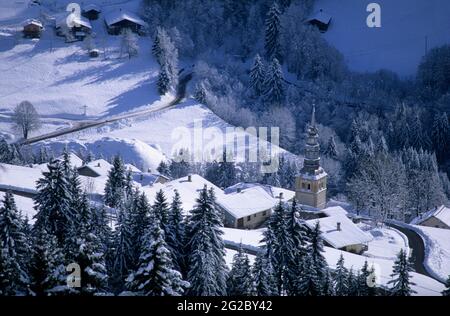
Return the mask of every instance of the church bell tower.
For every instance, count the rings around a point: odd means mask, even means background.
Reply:
[[[299,203],[319,209],[323,209],[326,204],[327,180],[327,174],[320,165],[320,150],[318,140],[318,132],[315,120],[315,107],[313,107],[311,121],[307,128],[307,134],[304,157],[304,163],[299,175],[296,179],[296,198]]]

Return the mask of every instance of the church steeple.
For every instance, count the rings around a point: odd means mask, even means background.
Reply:
[[[296,197],[300,204],[306,205],[321,209],[325,206],[326,202],[327,178],[327,174],[320,165],[320,148],[318,138],[319,136],[316,124],[316,119],[315,106],[313,105],[311,120],[307,127],[307,128],[303,167],[296,181]]]

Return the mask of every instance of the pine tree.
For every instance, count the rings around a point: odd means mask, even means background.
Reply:
[[[264,65],[260,56],[257,54],[254,60],[254,63],[250,71],[250,86],[253,90],[256,96],[261,96],[262,92],[263,92],[265,79],[265,74]]]
[[[360,292],[358,280],[360,278],[359,271],[357,275],[355,275],[352,268],[351,268],[348,274],[348,281],[347,279],[348,287],[348,296],[359,296],[360,294]]]
[[[170,78],[168,72],[167,67],[162,67],[159,73],[157,82],[158,92],[160,95],[164,95],[168,92],[169,92],[171,86],[170,83]]]
[[[70,191],[67,175],[61,162],[54,161],[48,164],[49,172],[43,172],[44,177],[38,180],[37,185],[37,193],[34,199],[37,212],[35,216],[36,220],[34,227],[37,230],[43,228],[47,229],[48,233],[56,236],[58,240],[58,244],[61,246],[72,237],[74,226],[73,220],[75,217],[73,206],[73,200]]]
[[[341,255],[337,263],[336,270],[335,268],[334,287],[335,295],[340,296],[347,296],[349,293],[349,281],[348,276],[349,274],[347,270],[344,265],[344,258],[342,254]]]
[[[265,44],[266,58],[269,60],[278,59],[276,60],[282,61],[281,35],[281,26],[280,17],[281,13],[278,6],[276,2],[274,2],[267,15],[265,28]]]
[[[23,232],[23,224],[19,215],[13,196],[11,192],[7,192],[4,198],[2,207],[0,207],[0,295],[7,296],[11,295],[26,294],[29,281],[27,267],[27,263],[22,255],[24,254],[26,244]]]
[[[320,224],[318,220],[314,228],[311,232],[310,240],[310,244],[308,248],[308,253],[310,253],[313,266],[322,282],[325,275],[328,269],[327,263],[323,254],[324,250],[323,245],[323,241],[321,235]]]
[[[225,295],[226,291],[226,280],[228,270],[224,260],[225,251],[223,241],[221,237],[223,233],[221,229],[222,223],[219,213],[216,209],[214,202],[205,186],[201,191],[196,201],[196,205],[192,211],[187,230],[188,260],[188,280],[191,286],[188,292],[189,295],[204,296],[216,296]]]
[[[118,155],[113,158],[113,166],[109,172],[108,177],[105,188],[105,195],[104,199],[107,206],[115,208],[119,207],[124,199],[125,195],[125,168],[122,159]]]
[[[207,94],[206,89],[203,84],[200,84],[196,87],[194,95],[194,99],[198,101],[200,104],[207,105]]]
[[[229,296],[251,296],[252,292],[252,273],[248,257],[243,250],[242,245],[239,246],[238,252],[234,255],[232,265],[232,269],[228,275],[227,286],[227,292]]]
[[[417,112],[412,121],[410,131],[410,145],[415,148],[418,149],[427,149],[429,146],[429,140],[426,134],[425,134],[419,114]]]
[[[314,267],[313,260],[312,256],[308,254],[304,259],[304,264],[300,274],[299,274],[296,287],[297,289],[297,295],[304,296],[318,296],[322,295],[324,286],[323,278],[319,276],[317,269]]]
[[[157,169],[158,172],[162,175],[167,176],[165,177],[170,177],[170,170],[168,165],[165,161],[161,161]]]
[[[450,296],[450,274],[447,280],[445,285],[446,287],[446,288],[442,293],[443,296]]]
[[[361,296],[376,296],[377,292],[377,290],[375,282],[376,280],[374,268],[369,269],[368,263],[366,260],[360,272],[360,276],[358,280],[359,286],[359,291]]]
[[[169,228],[168,229],[169,223],[169,206],[163,191],[161,190],[156,193],[155,201],[152,207],[153,214],[154,214],[156,218],[159,222],[161,227],[166,235],[168,234]]]
[[[433,124],[431,134],[435,152],[439,161],[441,161],[446,158],[444,157],[450,148],[450,128],[447,113],[436,113],[433,120]]]
[[[267,72],[265,81],[264,86],[264,94],[263,94],[265,102],[270,104],[279,105],[284,100],[285,94],[284,81],[283,72],[280,65],[279,61],[275,58],[274,58]]]
[[[138,295],[153,296],[179,296],[183,294],[189,283],[182,280],[181,274],[177,271],[173,269],[170,252],[164,239],[164,232],[159,226],[159,221],[155,218],[153,222],[148,229],[144,237],[142,251],[139,261],[139,265],[137,271],[128,277],[126,285],[127,289]]]
[[[335,141],[334,136],[330,136],[327,146],[324,152],[324,154],[328,157],[335,159],[337,159],[338,155],[338,154]]]
[[[185,228],[183,216],[183,212],[180,194],[175,189],[175,193],[171,204],[168,219],[168,232],[166,236],[166,240],[169,247],[171,251],[172,256],[172,260],[176,269],[181,272],[184,271],[184,245],[183,241],[185,232]]]
[[[253,279],[254,292],[254,296],[276,296],[276,281],[274,275],[274,271],[270,260],[267,259],[267,255],[262,252],[256,256],[252,271]]]
[[[397,259],[394,264],[392,275],[391,273],[392,280],[387,283],[393,285],[391,289],[391,294],[394,296],[409,296],[417,291],[412,290],[411,286],[416,284],[410,281],[410,274],[413,270],[412,264],[410,262],[405,251],[402,248],[399,254],[398,253]]]
[[[218,163],[217,173],[216,175],[217,179],[217,183],[216,184],[223,188],[226,188],[236,183],[236,174],[235,165],[231,158],[227,156],[226,149],[224,148],[222,156],[222,160]]]

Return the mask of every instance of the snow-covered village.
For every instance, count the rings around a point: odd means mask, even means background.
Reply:
[[[215,296],[226,297],[331,296],[450,296],[450,2],[442,0],[351,1],[325,0],[195,0],[175,1],[153,0],[60,0],[0,0],[0,296]]]

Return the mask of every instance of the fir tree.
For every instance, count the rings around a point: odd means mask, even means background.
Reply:
[[[48,166],[49,172],[43,172],[44,177],[38,180],[37,185],[37,193],[34,199],[37,212],[35,216],[36,220],[34,229],[38,230],[45,227],[49,234],[53,234],[57,237],[59,245],[61,246],[72,237],[74,227],[75,223],[72,221],[75,217],[73,206],[73,200],[70,191],[67,175],[61,162],[57,161],[52,161]]]
[[[399,254],[398,253],[397,259],[394,264],[392,275],[391,273],[392,280],[387,283],[393,285],[391,289],[391,294],[394,296],[409,296],[414,293],[417,293],[411,289],[411,286],[416,284],[410,281],[410,274],[413,270],[412,264],[410,262],[405,251],[402,248]]]
[[[354,274],[353,269],[354,268],[351,268],[348,274],[348,281],[347,279],[348,287],[348,291],[347,295],[350,296],[359,296],[360,294],[359,284],[358,281],[360,277],[359,273],[359,271],[357,275]]]
[[[232,265],[232,269],[228,275],[227,286],[227,292],[229,296],[251,296],[252,292],[252,273],[248,257],[243,250],[242,245],[239,246],[238,252],[234,255]]]
[[[157,82],[158,92],[160,95],[164,95],[168,92],[169,92],[171,86],[170,83],[170,78],[168,72],[167,67],[162,67],[159,73]]]
[[[335,159],[337,159],[338,155],[338,154],[334,137],[332,136],[330,136],[327,146],[324,152],[324,154],[328,157]]]
[[[183,211],[181,201],[181,197],[176,189],[170,208],[168,219],[168,232],[166,236],[166,240],[169,247],[171,251],[172,256],[172,260],[176,269],[181,272],[184,271],[184,245],[183,241],[184,238],[185,228],[183,216]]]
[[[168,165],[165,161],[161,161],[157,169],[158,172],[162,175],[167,176],[165,177],[170,177],[170,170]]]
[[[265,46],[266,56],[268,60],[278,59],[280,62],[282,58],[281,47],[281,26],[280,17],[281,13],[278,6],[276,2],[274,2],[267,15],[265,28]]]
[[[128,290],[138,295],[153,296],[179,296],[183,294],[189,283],[182,280],[181,274],[177,271],[173,269],[170,253],[164,239],[164,232],[159,226],[159,221],[155,218],[146,233],[143,242],[142,253],[139,259],[139,265],[137,271],[128,277],[126,286]]]
[[[349,292],[349,283],[348,276],[349,274],[347,270],[344,265],[344,258],[342,254],[341,254],[335,270],[334,285],[334,289],[335,295],[340,296],[347,296]]]
[[[216,209],[210,194],[205,186],[201,191],[196,201],[196,205],[192,211],[187,230],[188,260],[188,280],[191,286],[188,292],[189,295],[204,296],[210,296],[225,295],[226,289],[227,267],[224,260],[225,249],[223,241],[221,237],[223,233],[221,229],[222,223],[219,213]]]
[[[447,280],[445,285],[446,287],[446,288],[442,293],[443,296],[450,296],[450,274]]]
[[[313,230],[311,231],[310,242],[308,249],[308,253],[310,253],[313,266],[322,282],[325,275],[328,269],[327,263],[323,254],[324,251],[323,246],[323,241],[321,235],[320,224],[318,220]]]
[[[23,224],[19,215],[13,196],[11,192],[7,192],[4,198],[2,207],[0,207],[0,295],[7,296],[13,295],[26,294],[29,281],[27,267],[27,263],[24,259],[23,255],[25,251],[25,237],[23,233]]]
[[[250,86],[253,90],[256,96],[261,96],[262,93],[264,88],[265,76],[265,72],[263,63],[261,58],[258,53],[254,59],[254,63],[250,71]]]
[[[436,113],[434,117],[433,122],[431,134],[435,152],[439,161],[441,161],[446,158],[444,157],[450,148],[450,128],[447,113]]]
[[[322,295],[324,286],[323,278],[319,276],[317,269],[314,267],[313,260],[312,256],[308,254],[304,259],[304,264],[300,274],[299,274],[296,287],[297,289],[297,295],[304,296],[318,296]]]
[[[155,217],[159,222],[161,227],[166,235],[168,234],[169,228],[168,229],[169,223],[169,206],[163,191],[161,190],[156,193],[155,201],[152,207],[153,215],[154,213]]]
[[[373,266],[370,270],[368,264],[368,263],[366,260],[360,272],[360,276],[358,280],[359,286],[359,291],[361,296],[376,296],[377,292],[375,281],[376,281],[375,272]]]
[[[113,166],[109,172],[108,177],[105,188],[105,198],[104,196],[105,204],[114,208],[119,207],[123,200],[125,196],[125,168],[122,159],[118,155],[113,158]]]
[[[230,159],[232,158],[227,155],[225,147],[223,153],[222,160],[218,163],[217,176],[217,185],[222,186],[220,187],[225,188],[235,184],[236,182],[236,172],[234,162]]]
[[[264,94],[263,94],[265,102],[275,105],[279,105],[284,100],[285,94],[284,81],[283,72],[280,65],[278,59],[274,58],[267,72],[265,81],[264,86]]]
[[[252,271],[253,278],[254,294],[256,296],[276,296],[276,281],[274,275],[274,271],[270,260],[267,259],[267,255],[262,252],[256,256]]]

